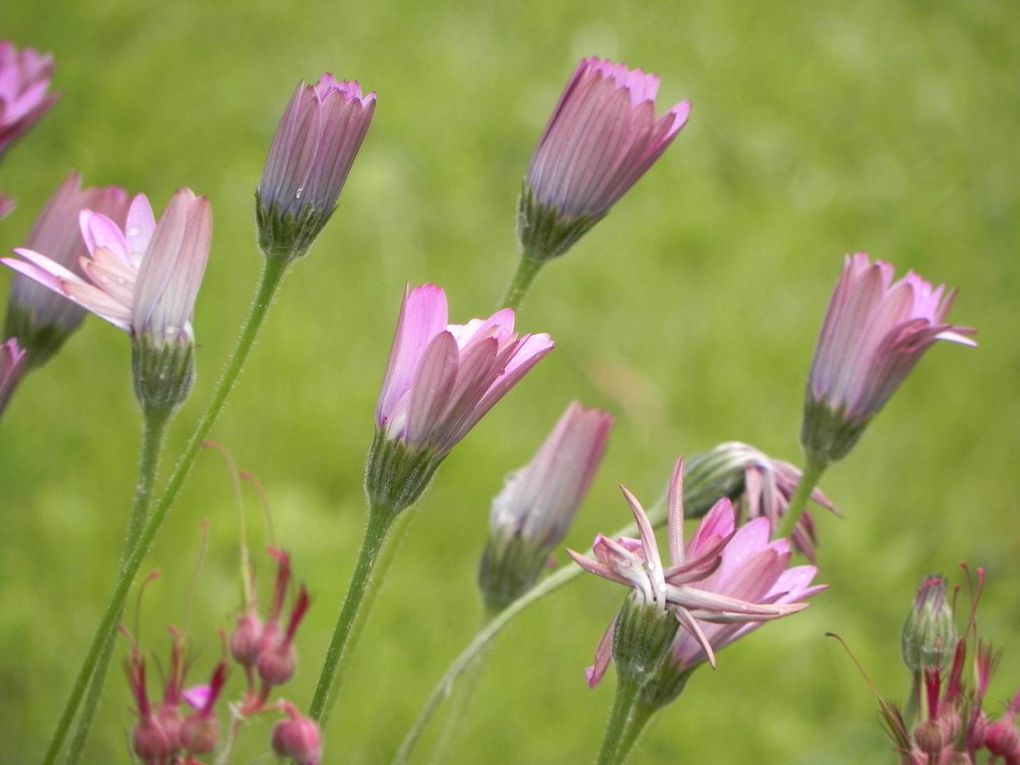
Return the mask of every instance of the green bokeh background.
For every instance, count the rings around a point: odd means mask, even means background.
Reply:
[[[194,394],[171,428],[166,464],[180,451],[234,341],[260,266],[253,233],[253,192],[276,121],[295,83],[328,70],[379,91],[377,116],[331,224],[290,277],[214,435],[268,487],[278,537],[315,600],[299,639],[302,665],[286,694],[305,705],[357,551],[363,520],[361,477],[376,395],[403,286],[432,280],[446,287],[456,320],[491,311],[515,266],[514,213],[520,179],[549,110],[579,56],[599,54],[660,73],[663,106],[688,97],[695,103],[691,122],[653,170],[568,256],[543,272],[523,308],[521,327],[554,334],[559,348],[450,456],[417,514],[366,627],[327,739],[327,763],[385,763],[435,681],[472,633],[480,614],[473,582],[491,499],[509,470],[525,462],[570,398],[610,408],[618,418],[608,457],[568,542],[577,548],[628,520],[617,482],[650,500],[658,496],[674,458],[735,437],[795,461],[804,380],[821,316],[845,252],[862,250],[961,289],[953,317],[980,330],[980,350],[936,347],[824,487],[847,516],[820,518],[822,576],[832,587],[806,613],[770,626],[722,654],[718,671],[698,671],[681,700],[658,718],[633,763],[852,763],[892,761],[873,696],[827,630],[843,635],[884,693],[903,698],[907,681],[898,661],[899,626],[918,577],[968,561],[988,567],[989,589],[980,615],[984,636],[1007,648],[989,705],[997,712],[1020,683],[1020,507],[1017,315],[1020,5],[1000,1],[827,3],[403,2],[56,2],[11,0],[0,9],[0,36],[55,53],[62,103],[6,158],[0,184],[21,206],[0,228],[0,250],[22,244],[35,213],[68,171],[149,194],[158,209],[183,184],[211,197],[215,216],[214,248],[196,314],[200,376]],[[37,762],[110,589],[133,487],[138,433],[126,337],[92,318],[56,359],[29,380],[6,413],[0,438],[0,763]],[[544,601],[511,626],[498,643],[452,762],[470,763],[585,763],[595,757],[614,683],[588,691],[582,673],[623,592],[591,577]],[[238,607],[235,510],[224,463],[210,452],[199,459],[146,566],[164,573],[144,599],[142,641],[163,653],[167,623],[183,624],[203,519],[208,519],[210,548],[187,622],[204,676]],[[132,715],[123,675],[114,671],[86,761],[125,762]],[[246,732],[237,763],[267,752],[267,720]],[[254,550],[263,586],[271,574],[258,524]]]

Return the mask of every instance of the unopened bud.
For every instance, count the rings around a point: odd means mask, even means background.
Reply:
[[[180,737],[181,747],[190,753],[198,755],[211,753],[215,748],[219,737],[219,730],[218,721],[214,716],[196,712],[185,719],[181,727]]]
[[[904,663],[913,673],[933,669],[944,669],[952,656],[957,638],[952,609],[946,598],[946,580],[940,576],[927,576],[920,584],[911,610],[908,614],[901,633],[901,650]]]
[[[1014,720],[1005,716],[986,728],[984,742],[987,749],[994,755],[1006,758],[1013,758],[1020,757],[1020,738]]]
[[[262,624],[257,615],[249,612],[239,617],[234,631],[230,638],[229,647],[232,658],[241,666],[247,668],[253,668],[258,661],[261,642]]]
[[[302,716],[295,708],[289,706],[288,711],[290,719],[279,722],[274,726],[272,734],[272,744],[274,752],[281,757],[290,757],[297,761],[297,765],[319,765],[321,758],[321,743],[319,729],[315,722]]]
[[[937,722],[929,719],[919,724],[914,731],[914,739],[919,748],[926,754],[932,757],[936,756],[941,753],[946,741],[942,730]]]
[[[263,649],[258,657],[257,668],[260,678],[267,684],[273,686],[281,685],[289,681],[294,674],[296,662],[296,652],[292,644],[281,640],[273,639]]]
[[[162,763],[174,753],[177,748],[173,745],[166,732],[157,720],[150,716],[139,721],[132,733],[132,741],[135,754],[147,765],[151,763]]]
[[[182,723],[182,719],[178,707],[168,704],[161,705],[156,714],[157,719],[160,726],[164,732],[172,749],[177,750],[180,746],[180,735]]]

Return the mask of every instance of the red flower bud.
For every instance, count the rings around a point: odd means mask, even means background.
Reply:
[[[199,712],[192,714],[185,719],[181,727],[180,737],[181,745],[189,753],[198,755],[211,753],[215,749],[219,736],[219,728],[217,719],[212,716]]]
[[[288,704],[285,709],[290,719],[277,723],[272,732],[272,745],[275,753],[281,757],[290,757],[296,760],[299,765],[318,765],[321,761],[321,744],[318,726],[311,720],[303,717],[297,709]]]

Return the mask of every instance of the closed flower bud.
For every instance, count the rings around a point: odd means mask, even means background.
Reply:
[[[290,261],[303,255],[334,212],[339,195],[373,117],[376,100],[374,92],[363,96],[359,83],[350,81],[338,81],[330,74],[326,74],[314,85],[300,84],[287,107],[277,129],[256,195],[256,214],[259,231],[259,244],[266,256]]]
[[[305,717],[291,704],[285,704],[285,710],[289,719],[281,721],[274,726],[272,733],[272,748],[279,757],[292,757],[298,765],[318,765],[321,761],[321,741],[319,729],[315,722]]]
[[[937,756],[943,749],[947,742],[942,729],[936,720],[929,719],[924,721],[917,726],[914,732],[914,740],[921,751],[931,757]]]
[[[253,613],[246,613],[239,617],[235,629],[230,638],[229,647],[232,658],[241,666],[247,668],[253,668],[258,660],[261,642],[262,624],[257,615]]]
[[[132,732],[132,743],[135,754],[147,765],[159,765],[164,762],[175,753],[177,748],[159,722],[153,716],[139,721]]]
[[[181,747],[190,753],[197,755],[210,753],[215,749],[219,736],[219,725],[216,717],[199,713],[193,713],[186,718],[181,726],[180,735]]]
[[[293,676],[296,664],[296,652],[292,644],[274,638],[262,647],[258,657],[257,670],[260,677],[267,685],[276,686],[284,684],[290,680]]]
[[[904,664],[913,672],[946,668],[953,655],[957,638],[952,608],[946,598],[946,580],[940,576],[929,576],[924,579],[919,587],[912,607],[903,626],[901,634],[901,651]]]

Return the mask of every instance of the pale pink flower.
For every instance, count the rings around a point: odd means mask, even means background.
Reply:
[[[819,590],[806,588],[816,570],[812,567],[787,568],[791,554],[787,540],[769,541],[770,527],[767,518],[754,519],[737,531],[732,503],[724,498],[705,516],[691,541],[685,545],[683,534],[683,460],[675,466],[669,489],[668,531],[669,566],[663,564],[650,521],[638,500],[625,487],[621,488],[638,525],[640,540],[624,537],[614,540],[599,534],[593,546],[594,559],[568,550],[571,556],[584,570],[633,588],[642,602],[673,613],[682,627],[673,646],[676,661],[691,665],[705,660],[715,666],[715,652],[765,621],[796,613],[808,606],[800,601]],[[595,664],[587,672],[589,686],[599,683],[611,660],[614,623],[608,628],[597,650]]]
[[[560,254],[610,210],[613,204],[652,166],[686,123],[690,109],[689,101],[680,102],[661,117],[656,119],[655,100],[660,82],[659,77],[609,61],[589,57],[578,64],[547,124],[536,149],[525,180],[519,222],[522,241],[539,246],[538,256],[549,257]],[[558,232],[547,231],[550,215]]]
[[[376,423],[382,437],[391,442],[399,442],[413,452],[429,451],[437,460],[446,455],[471,429],[554,345],[547,334],[519,335],[514,332],[514,310],[500,310],[487,319],[474,319],[463,325],[448,324],[446,296],[442,289],[433,285],[423,285],[405,293],[392,348],[376,411]]]
[[[876,415],[930,346],[940,340],[976,347],[973,329],[951,325],[946,321],[955,293],[941,285],[934,287],[913,272],[894,282],[894,266],[882,261],[871,262],[866,254],[858,253],[846,258],[843,273],[833,293],[817,345],[809,379],[802,440],[808,453],[825,464],[845,456],[872,417]]]
[[[204,272],[209,252],[212,222],[209,204],[205,197],[198,197],[190,189],[181,189],[175,194],[157,226],[148,199],[143,195],[136,196],[130,206],[124,228],[105,215],[84,209],[80,217],[81,231],[90,256],[79,258],[85,280],[49,256],[30,249],[14,250],[23,260],[3,259],[5,264],[71,300],[137,338],[143,335],[156,346],[177,342],[193,343],[194,335],[191,322],[194,303]]]
[[[53,61],[51,55],[42,55],[30,47],[19,51],[13,42],[0,40],[0,158],[11,144],[30,129],[57,101],[60,95],[48,92],[53,72]]]
[[[530,548],[549,549],[563,539],[599,467],[613,423],[613,416],[597,409],[586,409],[575,401],[570,404],[530,463],[509,476],[503,489],[493,502],[490,517],[490,529],[493,537],[504,540],[519,539]]]
[[[82,211],[88,209],[111,220],[120,228],[125,226],[129,202],[128,192],[118,187],[82,187],[80,174],[71,173],[49,200],[35,222],[24,249],[43,254],[49,259],[80,277],[85,274],[80,264],[88,254],[79,219]],[[17,337],[29,354],[31,366],[39,366],[48,360],[80,325],[85,313],[81,307],[66,299],[63,292],[56,293],[28,276],[16,274],[12,281],[5,330],[8,336]]]
[[[292,257],[303,254],[334,211],[339,195],[370,125],[375,110],[376,93],[363,95],[359,83],[352,81],[338,81],[328,72],[314,85],[299,84],[286,109],[277,129],[265,166],[257,194],[257,213],[261,243],[266,253]]]
[[[4,410],[27,365],[27,353],[20,348],[16,337],[0,344],[0,414]]]

